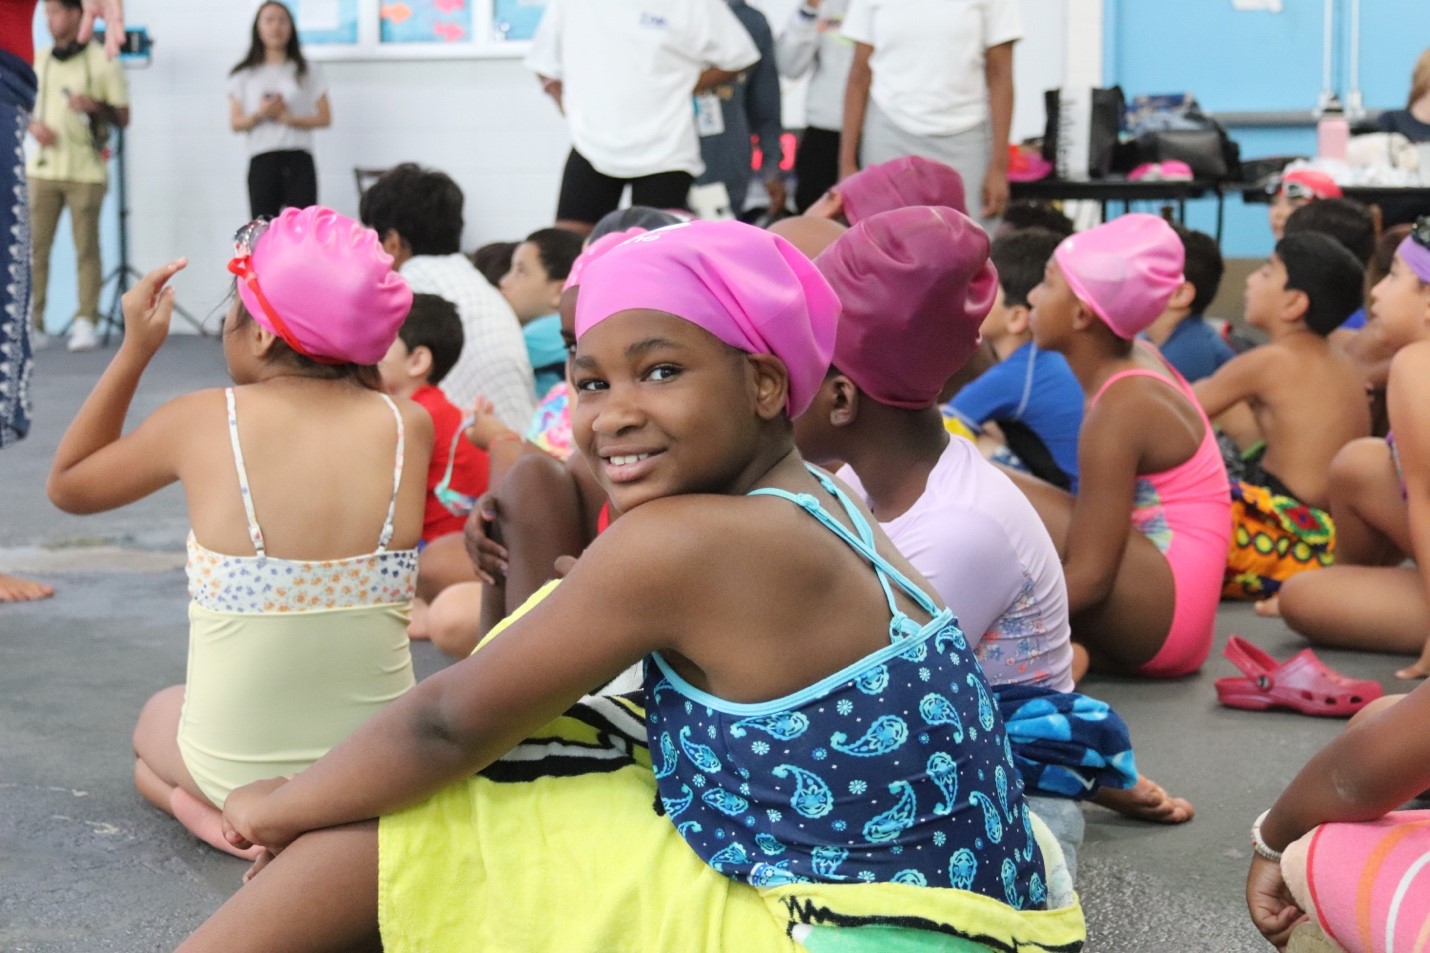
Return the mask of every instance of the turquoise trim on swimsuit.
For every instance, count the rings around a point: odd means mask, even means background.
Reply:
[[[873,565],[891,610],[890,631],[891,643],[796,693],[763,703],[734,703],[700,690],[683,679],[658,652],[651,652],[651,658],[677,691],[695,702],[730,714],[758,715],[795,707],[824,694],[837,685],[848,682],[862,672],[910,649],[957,622],[950,608],[939,609],[924,591],[901,573],[874,549],[872,527],[845,493],[825,475],[806,464],[811,473],[842,505],[859,533],[858,538],[830,515],[813,495],[805,493],[795,494],[778,488],[762,488],[751,491],[748,496],[767,495],[789,500],[809,513]],[[889,578],[933,618],[919,627],[899,609],[888,583]]]

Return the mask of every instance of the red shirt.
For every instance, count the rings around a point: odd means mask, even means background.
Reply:
[[[33,63],[33,27],[38,0],[0,0],[0,48],[15,55],[27,63]]]
[[[411,399],[426,409],[434,424],[434,446],[427,481],[427,493],[422,534],[422,540],[429,543],[438,537],[462,531],[466,517],[449,512],[437,499],[433,491],[444,478],[455,439],[456,458],[450,483],[451,488],[473,497],[479,496],[487,491],[489,479],[489,459],[486,453],[459,435],[463,414],[436,386],[425,385],[412,394]]]

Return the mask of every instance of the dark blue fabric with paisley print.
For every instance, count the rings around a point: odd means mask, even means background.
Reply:
[[[762,888],[796,881],[899,882],[972,891],[1022,909],[1042,908],[1046,900],[1043,859],[1032,834],[1021,783],[993,695],[955,619],[875,552],[869,523],[834,485],[816,471],[825,488],[839,499],[860,534],[855,537],[810,495],[758,490],[793,500],[871,562],[885,590],[893,614],[889,646],[795,694],[762,704],[733,704],[689,685],[657,654],[646,662],[647,719],[654,766],[663,808],[686,842],[715,870]],[[934,618],[921,627],[896,608],[890,579]]]

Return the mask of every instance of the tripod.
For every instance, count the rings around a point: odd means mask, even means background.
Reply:
[[[128,230],[129,209],[127,197],[127,185],[125,131],[122,126],[116,126],[115,148],[116,166],[116,197],[118,205],[118,237],[119,261],[115,268],[102,280],[101,289],[112,281],[114,286],[109,307],[100,315],[99,327],[102,331],[102,341],[107,346],[112,330],[122,335],[124,331],[122,297],[133,280],[141,279],[144,275],[130,265],[128,254]],[[203,337],[209,334],[202,322],[176,303],[173,312],[183,318]]]

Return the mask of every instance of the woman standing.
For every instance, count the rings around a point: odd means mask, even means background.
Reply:
[[[250,161],[248,181],[251,214],[255,218],[276,216],[284,206],[305,207],[317,204],[317,186],[311,130],[330,126],[331,118],[326,83],[319,69],[304,59],[290,9],[283,3],[270,0],[259,8],[252,27],[251,47],[243,60],[231,71],[229,88],[232,130],[247,134]]]

